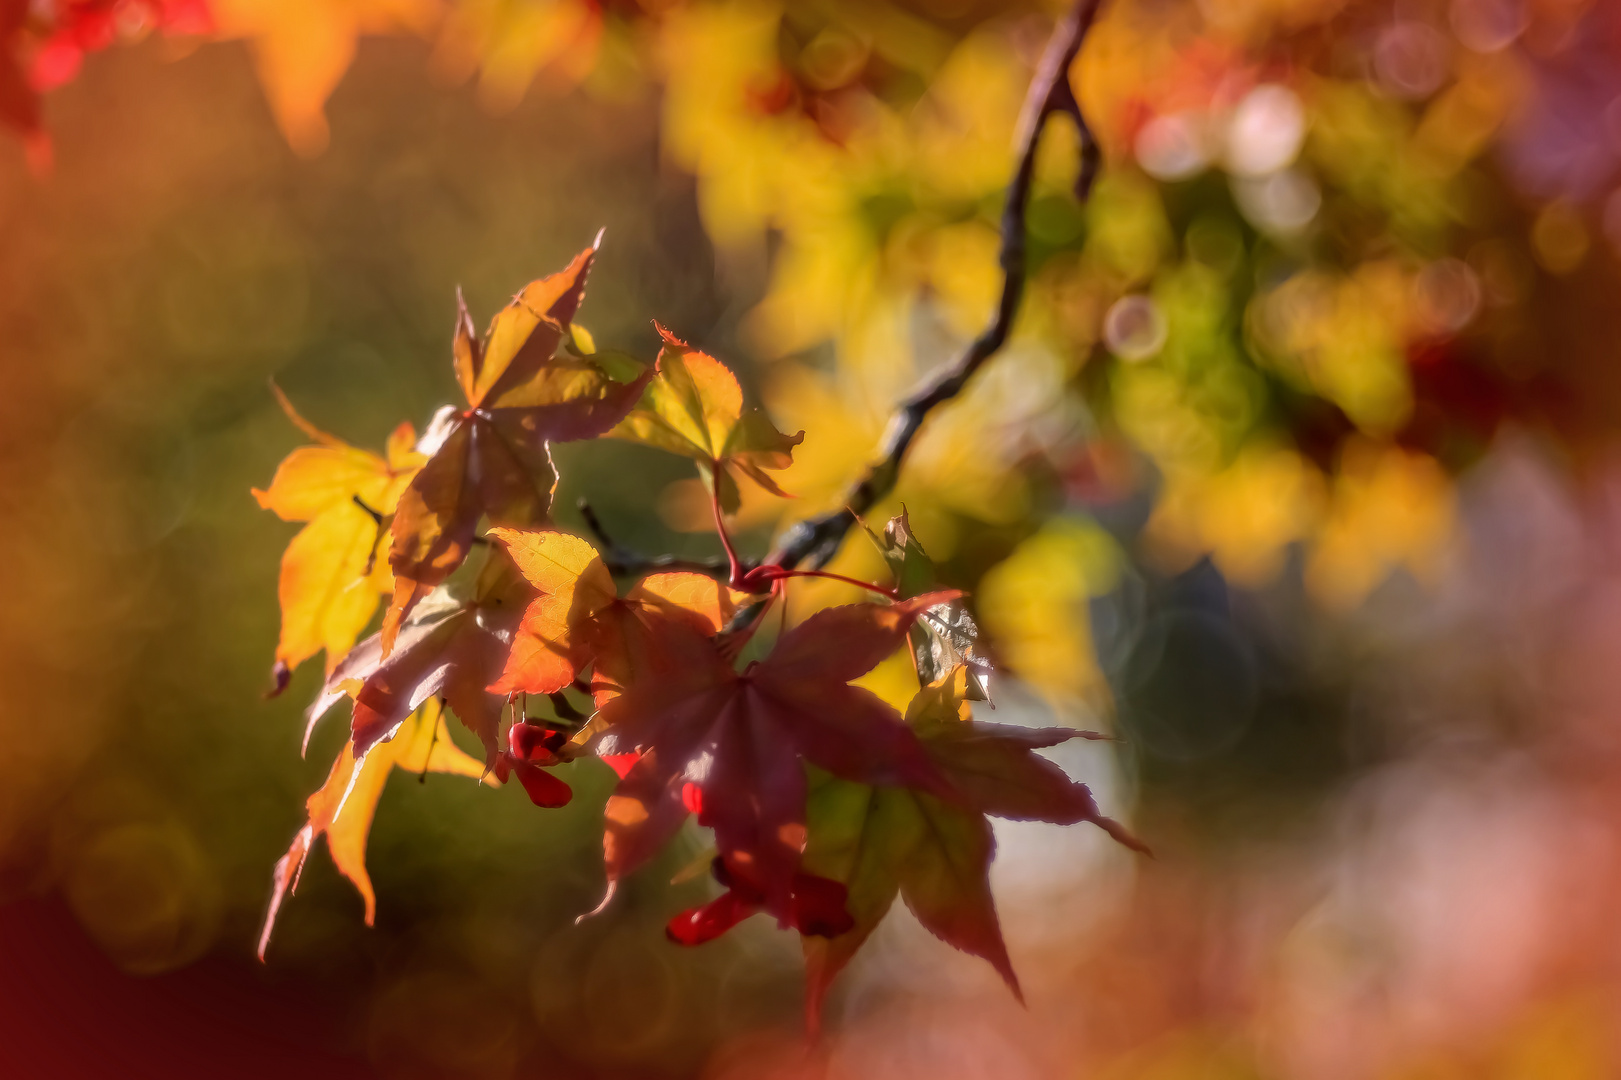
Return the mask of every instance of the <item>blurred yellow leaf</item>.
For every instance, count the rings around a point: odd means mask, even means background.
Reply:
[[[1456,519],[1454,490],[1441,465],[1428,455],[1359,440],[1345,448],[1334,484],[1330,513],[1306,564],[1306,583],[1315,598],[1340,610],[1355,606],[1394,569],[1405,569],[1423,584],[1435,584],[1443,570]]]
[[[535,79],[543,73],[554,76],[559,88],[571,86],[585,78],[594,66],[603,30],[603,18],[599,5],[578,0],[457,0],[448,13],[435,48],[434,65],[441,74],[453,79],[465,77],[477,68],[480,72],[479,95],[486,107],[503,111],[516,106]]]
[[[1299,386],[1337,404],[1360,429],[1376,435],[1398,431],[1412,413],[1412,393],[1404,348],[1413,293],[1412,270],[1391,260],[1369,260],[1346,275],[1314,270],[1298,274],[1256,300],[1249,323],[1260,353]]]
[[[289,142],[300,154],[313,155],[324,149],[330,136],[323,106],[354,58],[360,34],[430,33],[443,13],[443,0],[209,0],[219,37],[249,39],[273,114]]]
[[[1146,543],[1169,568],[1182,570],[1207,553],[1230,581],[1251,587],[1267,584],[1281,570],[1287,545],[1308,538],[1321,518],[1323,497],[1322,480],[1316,469],[1293,451],[1259,446],[1246,449],[1231,466],[1212,475],[1170,476],[1146,528]]]
[[[1055,702],[1077,703],[1107,691],[1095,664],[1088,612],[1089,599],[1112,590],[1118,577],[1120,555],[1111,538],[1095,525],[1062,518],[1051,520],[984,576],[978,594],[979,617],[1001,663]]]

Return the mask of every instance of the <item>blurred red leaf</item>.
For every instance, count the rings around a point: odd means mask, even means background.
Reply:
[[[767,909],[767,897],[761,882],[754,878],[747,863],[721,856],[713,861],[713,874],[727,890],[714,900],[676,915],[667,924],[667,936],[677,944],[691,946],[705,943],[719,936],[748,916]],[[853,920],[845,908],[846,887],[840,882],[801,872],[793,876],[786,910],[777,912],[780,920],[807,936],[832,937],[852,929]]]

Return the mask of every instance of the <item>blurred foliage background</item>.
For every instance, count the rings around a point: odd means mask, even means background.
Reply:
[[[903,505],[949,584],[969,589],[997,661],[997,720],[1107,727],[1124,740],[1059,756],[1157,850],[1154,862],[1131,860],[1088,831],[999,822],[994,887],[1030,1005],[1019,1009],[990,972],[895,915],[834,995],[826,1044],[801,1047],[798,944],[759,920],[697,951],[666,944],[662,921],[707,894],[704,879],[666,884],[702,845],[687,835],[598,919],[572,924],[598,897],[604,768],[569,766],[577,800],[557,813],[452,776],[391,780],[369,845],[379,923],[317,854],[261,968],[251,957],[270,874],[342,739],[327,725],[300,760],[301,709],[319,682],[307,664],[284,697],[266,703],[278,553],[292,533],[248,497],[300,438],[273,405],[270,377],[319,425],[365,447],[454,397],[448,347],[457,285],[483,315],[608,228],[582,317],[600,343],[653,357],[652,317],[732,364],[785,431],[808,431],[782,501],[746,501],[739,524],[757,554],[786,522],[831,508],[870,455],[890,406],[984,326],[1000,286],[996,232],[1015,116],[1060,4],[986,0],[214,0],[34,4],[5,31],[17,77],[47,90],[41,125],[0,101],[23,131],[0,155],[4,620],[0,620],[0,1057],[10,1075],[508,1077],[1603,1078],[1620,1068],[1618,625],[1621,615],[1620,308],[1621,10],[1597,0],[1109,0],[1070,77],[1106,159],[1091,201],[1075,201],[1076,131],[1056,122],[1043,143],[1030,219],[1031,282],[1013,341],[924,431],[878,521]],[[647,552],[717,553],[697,482],[673,460],[619,442],[560,448],[559,522],[587,495],[617,539]],[[789,590],[795,616],[851,595],[820,581]],[[832,569],[876,577],[878,556],[857,536]]]

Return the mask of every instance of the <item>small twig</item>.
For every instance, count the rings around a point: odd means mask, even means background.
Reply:
[[[603,562],[614,576],[638,576],[647,573],[669,571],[687,571],[700,573],[726,581],[731,575],[731,563],[725,558],[702,560],[688,559],[670,555],[646,556],[624,547],[611,538],[588,501],[582,498],[577,505],[588,530],[600,545]],[[746,569],[752,569],[754,563],[745,560],[742,564]]]
[[[1076,126],[1080,142],[1080,159],[1079,168],[1073,190],[1077,199],[1084,202],[1088,199],[1102,163],[1100,147],[1085,118],[1068,77],[1056,82],[1048,116],[1057,111],[1070,117]]]
[[[370,506],[357,494],[352,496],[352,502],[372,518],[376,526],[380,529],[383,523],[384,515],[379,511]]]
[[[443,715],[443,709],[441,705],[441,711],[436,715],[427,755],[424,760],[423,768],[417,779],[419,784],[425,784],[427,775],[431,768],[432,756],[437,740],[439,730]]]
[[[354,504],[371,517],[374,522],[375,532],[374,537],[362,575],[369,578],[373,572],[377,555],[377,549],[385,531],[385,516],[379,511],[368,505],[359,495],[355,493],[352,497]]]
[[[558,719],[562,721],[577,725],[585,723],[589,718],[570,702],[562,692],[558,691],[547,695],[551,702]]]
[[[1084,200],[1089,194],[1101,161],[1100,150],[1070,87],[1068,73],[1102,0],[1080,0],[1055,30],[1028,91],[1016,134],[1017,166],[1009,185],[1001,225],[1000,263],[1005,276],[1000,301],[990,323],[953,364],[894,410],[881,444],[881,455],[845,495],[842,510],[800,522],[787,532],[763,563],[790,569],[807,562],[818,570],[830,561],[857,520],[894,488],[904,457],[927,416],[934,408],[956,396],[979,368],[1005,345],[1022,299],[1026,278],[1026,211],[1034,178],[1038,141],[1047,121],[1057,113],[1072,117],[1081,136],[1081,159],[1075,194]],[[741,608],[733,624],[744,625],[752,616]]]

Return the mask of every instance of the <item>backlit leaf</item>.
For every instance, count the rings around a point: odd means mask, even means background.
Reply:
[[[743,408],[742,392],[734,375],[718,360],[685,344],[661,326],[657,327],[665,342],[657,360],[657,371],[637,405],[609,435],[673,452],[694,459],[706,481],[717,488],[724,512],[734,513],[741,503],[734,472],[740,472],[771,493],[788,498],[767,472],[789,467],[793,450],[805,435],[784,436],[760,410]]]
[[[584,637],[584,624],[618,597],[614,581],[592,545],[576,536],[554,531],[523,531],[497,528],[490,531],[491,538],[503,544],[520,572],[540,594],[526,609],[501,677],[490,689],[504,694],[518,690],[549,694],[570,685],[592,658]]]
[[[385,561],[376,557],[382,536],[379,522],[368,510],[385,517],[393,512],[403,491],[424,459],[411,448],[416,438],[410,424],[401,424],[390,437],[385,457],[357,448],[319,429],[301,417],[278,388],[272,387],[285,413],[316,444],[296,449],[282,462],[267,490],[252,490],[260,505],[286,520],[308,522],[292,540],[283,557],[278,591],[282,613],[281,635],[276,652],[275,680],[278,690],[301,662],[325,648],[329,669],[343,657],[372,616],[380,598],[392,589],[392,577]]]
[[[344,696],[353,698],[351,733],[356,752],[362,754],[387,737],[408,715],[430,697],[443,697],[456,716],[485,744],[487,763],[493,765],[499,753],[499,723],[506,696],[486,689],[502,671],[512,637],[531,592],[503,554],[486,565],[472,600],[459,601],[442,589],[430,595],[399,632],[394,650],[384,652],[380,633],[363,641],[332,671],[320,696],[307,712],[306,743],[312,726]]]
[[[548,443],[594,437],[606,433],[634,406],[652,372],[639,366],[558,351],[583,297],[586,278],[597,247],[581,252],[564,271],[531,283],[495,317],[482,344],[473,338],[470,318],[459,298],[452,348],[453,368],[470,407],[466,411],[442,413],[443,436],[428,462],[402,496],[391,529],[390,563],[396,579],[395,594],[383,622],[382,643],[385,655],[412,607],[465,561],[481,517],[499,526],[532,527],[546,521],[556,480]]]
[[[667,619],[657,625],[650,671],[632,680],[620,695],[602,706],[597,718],[609,730],[601,745],[605,752],[651,751],[657,756],[640,782],[661,801],[679,780],[691,784],[698,793],[700,824],[714,828],[720,856],[748,864],[767,908],[786,918],[804,837],[806,760],[847,779],[878,785],[909,785],[949,796],[952,789],[925,755],[921,743],[893,709],[870,692],[847,685],[897,650],[916,615],[951,595],[933,594],[892,606],[862,604],[822,611],[783,635],[767,657],[740,674],[714,641],[685,622]]]
[[[735,610],[735,596],[713,577],[689,572],[660,573],[643,578],[622,598],[595,548],[577,536],[549,530],[528,531],[498,528],[490,530],[490,538],[504,545],[520,572],[540,594],[525,612],[501,679],[490,688],[498,692],[552,693],[566,687],[594,662],[593,688],[604,701],[631,678],[647,649],[648,623],[655,618],[685,618],[701,633],[715,634]]]
[[[807,1021],[813,1030],[819,1026],[821,1006],[831,982],[859,949],[899,895],[926,928],[946,942],[990,961],[1016,995],[1021,993],[1002,938],[987,875],[995,844],[986,815],[1069,824],[1090,820],[1133,849],[1144,849],[1124,828],[1102,815],[1088,790],[1032,751],[1091,734],[1070,729],[1035,729],[979,723],[969,719],[967,670],[960,667],[920,691],[906,715],[930,759],[961,797],[948,802],[926,791],[864,785],[824,776],[817,779],[808,801],[804,871],[845,883],[853,929],[830,939],[806,936],[803,945],[807,963]]]
[[[317,837],[324,835],[335,866],[358,890],[364,902],[366,925],[374,924],[376,896],[364,862],[367,838],[386,780],[395,768],[420,775],[430,771],[479,778],[485,771],[482,763],[460,750],[451,740],[439,701],[430,699],[399,727],[393,738],[377,745],[357,760],[353,742],[346,743],[323,786],[307,800],[308,820],[274,870],[272,895],[258,945],[258,956],[263,961],[282,901],[295,889],[305,861]]]

